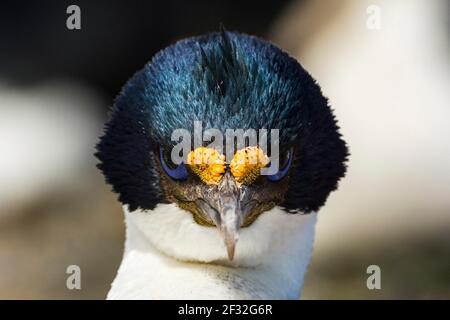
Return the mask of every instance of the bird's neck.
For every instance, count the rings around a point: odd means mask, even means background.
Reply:
[[[311,255],[317,215],[290,215],[277,208],[260,216],[255,226],[243,229],[238,244],[234,263],[227,262],[226,253],[218,233],[214,228],[197,226],[192,220],[190,214],[171,207],[160,207],[153,211],[141,212],[124,212],[127,230],[124,256],[116,278],[108,295],[108,299],[299,299],[304,277]],[[158,214],[164,214],[171,223],[169,227],[158,219]],[[170,241],[174,248],[179,248],[182,252],[170,249]],[[161,223],[152,231],[150,226]]]

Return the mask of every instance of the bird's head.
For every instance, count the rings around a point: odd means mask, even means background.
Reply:
[[[195,223],[205,228],[216,227],[226,245],[228,257],[232,261],[240,228],[251,228],[262,214],[278,205],[288,214],[310,213],[320,208],[345,172],[347,149],[339,133],[335,119],[318,85],[296,60],[275,46],[256,37],[223,31],[180,41],[156,54],[152,61],[130,79],[116,99],[105,133],[97,147],[98,166],[129,211],[144,210],[150,215],[157,204],[174,203],[192,217]],[[245,136],[243,140],[230,138],[229,132],[250,132],[252,129],[261,140],[261,132],[266,132],[266,146]],[[181,129],[191,138],[186,145],[186,137],[174,139],[174,132]],[[263,175],[261,170],[270,168],[272,162],[277,162],[276,170]],[[176,152],[184,161],[174,161],[173,157]],[[182,139],[184,143],[182,153],[177,149]],[[198,133],[207,139],[196,140]],[[278,130],[276,137],[271,135],[272,130]]]

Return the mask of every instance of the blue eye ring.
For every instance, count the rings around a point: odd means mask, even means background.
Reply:
[[[176,168],[173,169],[169,167],[166,163],[164,159],[164,151],[162,147],[160,147],[160,161],[163,168],[165,172],[168,176],[174,180],[186,180],[188,176],[188,172],[186,167],[184,163],[179,164]]]
[[[278,172],[272,175],[268,175],[267,178],[269,181],[273,182],[277,182],[284,178],[288,172],[292,164],[293,158],[293,154],[292,150],[293,149],[289,150],[287,156],[288,160],[284,168],[278,170]]]

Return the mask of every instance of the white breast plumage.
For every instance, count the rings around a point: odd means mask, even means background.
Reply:
[[[299,298],[305,272],[311,257],[317,213],[307,215],[289,214],[277,207],[263,214],[248,228],[241,229],[235,258],[232,262],[228,261],[222,240],[216,228],[206,227],[196,224],[190,214],[172,204],[161,204],[151,211],[138,211],[130,212],[124,207],[127,232],[124,256],[116,278],[108,295],[108,299],[293,299]]]

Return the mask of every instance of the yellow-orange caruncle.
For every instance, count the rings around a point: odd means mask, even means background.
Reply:
[[[232,174],[235,178],[238,183],[250,185],[249,184],[253,183],[260,174],[260,169],[266,166],[269,162],[268,158],[260,148],[256,147],[247,147],[237,151],[234,156],[230,164],[230,170]]]
[[[225,161],[225,156],[220,154],[217,150],[211,148],[199,147],[189,153],[187,159],[187,163],[195,174],[199,176],[201,180],[207,184],[218,184],[221,178],[224,173],[226,168]]]

